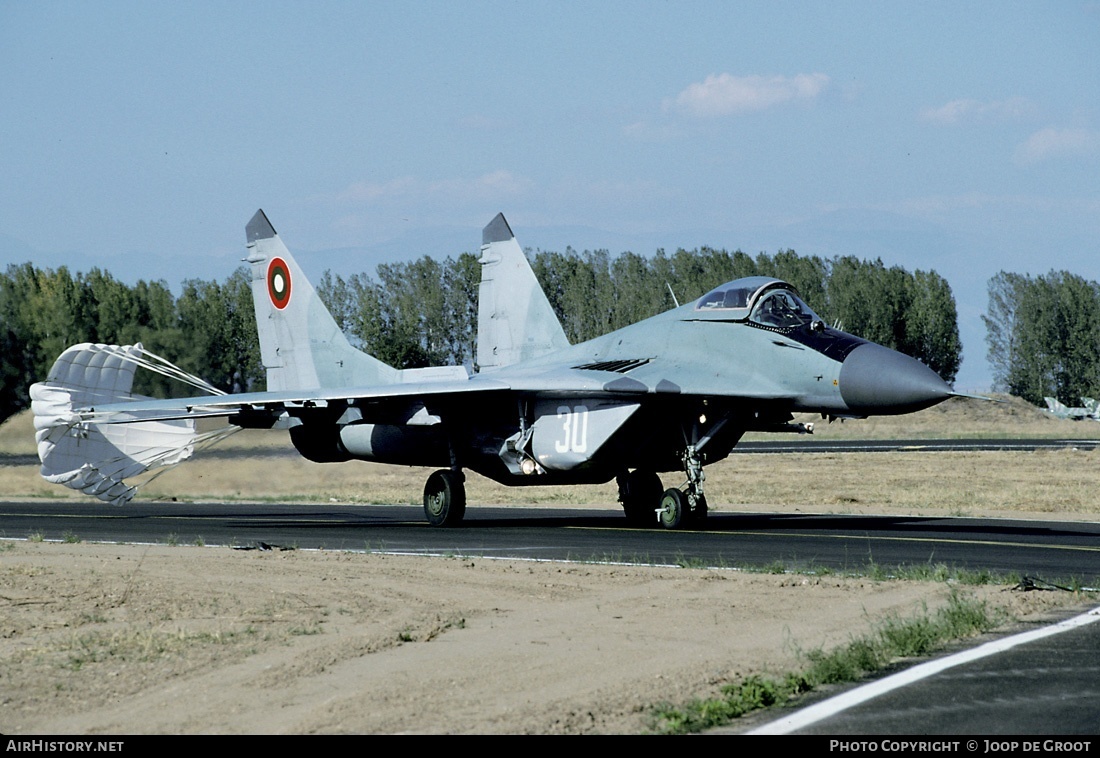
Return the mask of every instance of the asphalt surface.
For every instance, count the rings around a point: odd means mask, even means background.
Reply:
[[[1100,523],[885,516],[788,515],[712,512],[702,528],[678,531],[631,527],[619,510],[471,507],[462,526],[445,530],[426,525],[421,507],[405,505],[212,504],[137,502],[118,508],[93,501],[0,503],[0,537],[23,538],[34,535],[49,539],[253,547],[267,545],[312,548],[555,560],[606,560],[677,565],[760,567],[782,565],[799,570],[865,571],[931,564],[1068,586],[1100,587]]]
[[[1092,450],[1100,446],[1100,439],[1041,438],[1027,439],[924,439],[902,440],[820,440],[807,436],[795,436],[785,440],[749,441],[740,442],[733,450],[733,454],[764,453],[818,453],[919,451],[933,452],[946,451],[1033,451],[1043,449],[1069,449]]]

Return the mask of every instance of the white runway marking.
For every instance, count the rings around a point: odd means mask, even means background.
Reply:
[[[927,662],[829,699],[745,733],[757,735],[769,735],[788,734],[896,689],[957,666],[1008,650],[1017,646],[1095,622],[1100,621],[1100,606],[1078,616],[1050,626],[987,643],[976,648],[941,659]]]

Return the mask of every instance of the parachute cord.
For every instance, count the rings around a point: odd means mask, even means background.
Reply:
[[[195,439],[196,450],[204,450],[233,435],[242,430],[242,426],[229,425],[198,435]]]
[[[93,345],[89,350],[106,354],[125,362],[190,386],[211,395],[222,396],[228,394],[200,377],[187,372],[158,355],[147,350],[140,344],[132,346],[104,345]],[[97,395],[110,402],[119,399],[112,388],[80,386],[81,390],[89,393],[93,398]],[[140,350],[141,357],[135,356],[130,350]]]
[[[142,346],[138,346],[143,356],[147,356],[153,360],[136,359],[126,356],[136,364],[170,378],[174,378],[178,380],[214,395],[226,395],[227,393],[199,377],[185,371],[166,359],[146,349]]]

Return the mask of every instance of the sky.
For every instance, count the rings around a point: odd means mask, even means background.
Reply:
[[[0,267],[24,261],[78,273],[103,268],[121,280],[164,279],[176,292],[184,278],[225,279],[244,256],[244,224],[262,207],[309,275],[373,273],[378,263],[478,251],[482,227],[503,210],[522,247],[545,250],[671,251],[705,245],[753,254],[787,249],[827,258],[843,254],[942,275],[952,287],[959,313],[964,358],[955,386],[962,391],[986,391],[992,382],[981,316],[988,306],[988,280],[1000,271],[1037,275],[1059,269],[1100,281],[1100,0],[943,2],[547,1],[212,2],[0,0]]]

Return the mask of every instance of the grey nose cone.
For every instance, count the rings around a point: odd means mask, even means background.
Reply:
[[[952,390],[934,371],[911,357],[873,343],[858,346],[844,360],[839,376],[840,396],[851,411],[869,415],[884,415],[908,413],[926,408],[943,401],[952,395]]]

